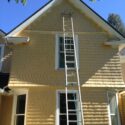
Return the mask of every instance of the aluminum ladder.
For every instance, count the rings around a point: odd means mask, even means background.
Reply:
[[[64,45],[64,54],[65,70],[65,80],[66,78],[65,84],[66,100],[66,115],[67,125],[69,125],[74,122],[77,124],[75,125],[84,125],[84,123],[83,110],[82,105],[81,90],[79,74],[78,60],[77,53],[78,55],[76,48],[76,43],[74,30],[73,19],[72,14],[68,13],[69,14],[65,13],[62,14],[63,22],[63,29]],[[78,113],[79,118],[76,119],[78,120],[72,120],[71,121],[70,116],[73,112],[73,110],[69,109],[69,105],[67,104],[71,101],[76,101],[77,105],[76,113]],[[69,93],[67,92],[70,90],[76,90],[78,91],[77,98],[76,100],[75,94],[74,96],[74,100],[70,100],[68,96]]]

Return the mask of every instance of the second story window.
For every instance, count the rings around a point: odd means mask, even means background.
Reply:
[[[63,35],[57,35],[56,38],[56,69],[64,69],[65,65],[65,61],[64,50],[64,40]],[[74,38],[70,37],[65,38],[68,40],[66,42],[67,46],[66,44],[66,49],[71,50],[70,52],[72,51],[73,52],[74,47],[73,44],[73,39]],[[69,64],[68,63],[69,67],[74,68],[75,66],[74,61],[73,63],[75,56],[74,58],[74,54],[73,53],[68,53],[68,55],[71,55],[67,57],[68,62],[69,61],[71,61],[73,62]],[[78,39],[75,35],[75,41],[77,56],[78,62],[79,62],[78,47]]]
[[[4,45],[2,44],[0,44],[0,72],[1,72],[3,60],[4,50]]]

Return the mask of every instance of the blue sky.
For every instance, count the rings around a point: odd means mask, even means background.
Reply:
[[[49,0],[27,0],[27,4],[24,6],[21,4],[17,4],[16,5],[15,0],[11,0],[10,4],[9,2],[8,4],[7,0],[0,0],[0,30],[1,28],[4,32],[8,32],[10,31],[33,13],[39,9],[41,7],[46,4]],[[100,15],[105,19],[107,19],[109,13],[115,13],[120,15],[124,23],[125,23],[125,0],[100,0],[96,2],[91,2],[88,0],[82,0],[87,4]]]

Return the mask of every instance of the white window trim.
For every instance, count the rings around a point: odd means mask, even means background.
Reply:
[[[24,125],[26,125],[26,120],[27,122],[26,118],[27,114],[27,110],[28,98],[28,90],[24,89],[18,89],[14,91],[13,102],[12,116],[11,121],[11,125],[14,125],[15,116],[16,112],[17,102],[17,96],[19,95],[26,94],[26,101],[25,108],[25,112]]]
[[[58,33],[57,32],[56,36],[55,40],[56,38],[55,43],[55,69],[58,70],[64,70],[64,68],[59,68],[59,44],[58,40],[59,42],[59,37],[63,37],[63,34],[62,33]],[[78,35],[75,35],[76,48],[78,49],[76,49],[77,53],[77,56],[78,60],[77,58],[78,62],[78,69],[79,67],[79,42]]]
[[[56,93],[56,125],[59,125],[59,99],[58,95],[61,93],[65,93],[67,91],[63,90],[57,90]],[[76,93],[78,97],[78,90],[68,90],[68,93]]]
[[[109,99],[109,95],[108,94],[110,93],[114,93],[115,97],[116,96],[117,110],[118,121],[118,125],[121,125],[120,120],[120,116],[118,106],[118,102],[119,104],[118,99],[118,93],[117,93],[113,91],[107,91],[107,99],[108,104],[107,109],[108,107],[108,115],[109,121],[109,125],[112,125],[111,117],[110,108]]]
[[[5,45],[4,44],[0,44],[1,49],[0,60],[0,72],[2,69],[3,61],[4,53],[4,49]]]

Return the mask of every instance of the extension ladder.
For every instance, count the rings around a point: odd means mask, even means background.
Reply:
[[[65,70],[65,77],[66,81],[65,85],[66,99],[66,115],[67,125],[70,125],[70,123],[74,123],[76,125],[84,125],[83,113],[82,104],[81,91],[80,82],[79,73],[78,60],[77,53],[78,55],[76,48],[76,43],[74,30],[73,19],[72,14],[68,13],[64,13],[62,14],[63,20],[63,26],[64,48],[64,52]],[[78,92],[77,97],[78,95],[77,99],[75,96],[77,95],[74,95],[74,100],[69,99],[69,95],[68,91],[71,90],[76,90],[76,88]],[[71,109],[69,109],[69,102],[71,101],[75,101],[77,106],[76,106],[77,108],[75,110]],[[73,120],[69,117],[74,113],[76,112],[79,117],[77,120]]]

